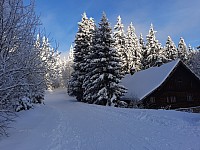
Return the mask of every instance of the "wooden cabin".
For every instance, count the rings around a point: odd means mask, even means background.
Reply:
[[[120,99],[123,101],[130,102],[136,100],[146,108],[168,108],[172,109],[179,108],[185,108],[189,107],[200,106],[200,79],[180,60],[176,60],[165,64],[159,67],[154,67],[138,72],[133,75],[126,75],[122,80],[121,84],[125,86],[128,90],[126,94]]]

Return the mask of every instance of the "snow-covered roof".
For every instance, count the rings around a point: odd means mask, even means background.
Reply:
[[[123,97],[124,98],[130,99],[135,98],[133,99],[141,100],[161,85],[178,64],[180,60],[179,59],[174,61],[161,65],[163,66],[158,67],[154,67],[144,70],[137,72],[133,75],[128,74],[122,79],[121,84],[125,86],[128,90]]]

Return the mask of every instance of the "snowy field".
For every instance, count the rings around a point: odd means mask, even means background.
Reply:
[[[94,105],[90,105],[77,102],[72,98],[67,96],[65,90],[58,90],[53,92],[48,92],[46,95],[46,105],[38,106],[34,109],[26,112],[24,111],[19,113],[19,118],[17,118],[16,122],[12,123],[13,128],[9,130],[10,135],[9,137],[0,139],[0,150],[200,150],[200,114],[194,114],[174,111],[152,110],[118,109],[120,108],[105,107]]]

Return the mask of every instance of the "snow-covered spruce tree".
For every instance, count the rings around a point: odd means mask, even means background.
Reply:
[[[53,73],[52,71],[51,74],[51,85],[52,89],[58,88],[61,87],[62,77],[62,71],[61,67],[62,63],[60,55],[60,51],[59,53],[58,50],[53,48],[53,53],[54,51],[53,55],[54,61],[52,68]]]
[[[190,68],[200,77],[200,52],[198,51],[192,55],[190,59],[189,64]]]
[[[88,19],[89,18],[85,15],[87,14],[85,12],[82,16],[82,21],[78,23],[78,31],[76,35],[75,41],[74,52],[74,59],[73,70],[69,84],[68,88],[68,92],[70,96],[75,96],[78,101],[83,101],[83,94],[84,90],[82,86],[83,85],[83,81],[85,78],[86,70],[85,72],[86,58],[90,52],[90,47],[92,40],[92,36],[94,29],[94,22],[92,18]]]
[[[62,83],[63,87],[68,88],[69,82],[70,78],[71,80],[71,75],[73,71],[73,67],[72,69],[74,58],[73,53],[74,49],[72,45],[71,46],[69,52],[69,54],[67,58],[64,57],[64,60],[62,62]]]
[[[7,126],[10,119],[10,115],[7,115],[7,112],[11,112],[15,110],[20,107],[20,109],[28,109],[30,105],[28,103],[32,101],[35,96],[44,92],[43,85],[43,79],[41,78],[43,75],[43,69],[41,65],[41,60],[38,56],[38,51],[35,47],[35,32],[39,24],[39,18],[35,14],[34,9],[34,5],[33,0],[29,6],[24,6],[22,0],[2,0],[0,3],[0,57],[0,75],[0,134],[3,134]]]
[[[188,60],[188,51],[187,46],[183,38],[181,37],[179,42],[178,45],[178,56],[183,62],[187,62]]]
[[[52,89],[60,87],[61,79],[62,78],[61,71],[61,63],[60,54],[57,49],[58,48],[53,48],[50,43],[48,39],[44,35],[42,39],[39,34],[38,36],[37,34],[37,40],[35,45],[37,49],[38,48],[40,52],[39,53],[40,57],[42,60],[42,65],[44,66],[45,70],[45,81],[46,89]],[[37,46],[40,45],[39,47]]]
[[[140,33],[139,42],[141,50],[142,60],[141,59],[142,67],[141,69],[145,69],[145,64],[147,64],[146,60],[147,56],[146,51],[147,53],[146,48],[146,46],[142,33]]]
[[[187,60],[188,64],[190,63],[190,59],[197,53],[195,52],[199,52],[193,48],[192,47],[189,43],[188,48],[188,62]]]
[[[127,56],[126,65],[128,69],[127,68],[128,73],[132,73],[133,75],[133,73],[142,69],[142,62],[141,64],[142,56],[141,54],[142,50],[136,34],[135,31],[135,29],[132,23],[128,26],[128,27],[125,40],[125,51]]]
[[[113,36],[115,43],[114,42],[115,48],[116,48],[118,53],[119,53],[121,66],[122,67],[121,70],[123,73],[127,73],[131,70],[130,69],[128,65],[129,63],[129,59],[126,51],[125,50],[125,40],[124,25],[123,26],[121,18],[119,15],[117,18],[117,22],[115,26],[114,27],[114,31]]]
[[[142,33],[140,33],[139,40],[140,47],[143,49],[145,49],[145,44],[144,39]]]
[[[161,45],[156,38],[155,34],[156,32],[155,30],[154,32],[153,24],[151,24],[150,28],[149,33],[146,37],[147,41],[146,46],[146,61],[145,68],[151,67],[153,66],[157,66],[161,65],[166,62],[165,52],[162,48]]]
[[[125,92],[125,88],[119,84],[120,81],[123,76],[120,70],[121,68],[120,63],[120,59],[116,49],[114,46],[114,41],[112,37],[112,30],[109,23],[107,18],[106,17],[105,13],[103,13],[103,15],[98,27],[95,32],[92,44],[92,54],[91,52],[87,59],[88,63],[87,68],[87,79],[89,79],[84,82],[85,91],[84,93],[84,97],[89,103],[93,103],[101,105],[109,105],[109,106],[113,104],[113,100],[115,100],[121,96]]]
[[[170,36],[168,36],[166,43],[166,44],[165,48],[167,61],[169,61],[174,60],[178,58],[178,52],[175,44],[172,40]]]

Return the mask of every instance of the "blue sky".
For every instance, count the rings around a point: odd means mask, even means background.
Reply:
[[[126,31],[127,26],[131,21],[136,28],[136,32],[139,36],[139,33],[143,33],[144,37],[147,35],[151,22],[152,24],[153,22],[154,28],[157,32],[157,39],[164,45],[168,35],[170,35],[176,44],[177,46],[180,36],[184,38],[187,45],[190,44],[194,47],[200,44],[200,0],[69,0],[36,0],[36,11],[41,17],[42,27],[46,29],[46,33],[49,34],[50,32],[50,37],[57,41],[59,44],[59,51],[63,52],[64,54],[68,51],[71,44],[74,40],[78,27],[77,22],[81,21],[81,14],[85,11],[88,17],[94,18],[95,22],[98,23],[101,17],[103,11],[105,11],[110,22],[113,28],[116,22],[117,16],[120,15]]]

